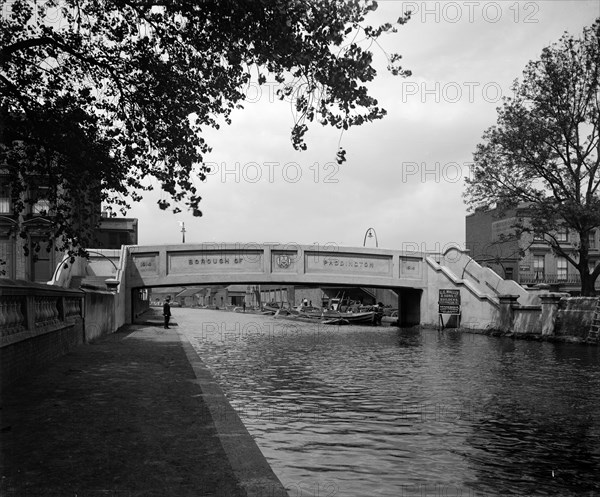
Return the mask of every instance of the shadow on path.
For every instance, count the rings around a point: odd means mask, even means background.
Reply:
[[[158,326],[132,325],[124,332],[115,333],[80,347],[3,393],[0,414],[0,461],[1,469],[0,496],[74,496],[83,497],[178,496],[220,496],[234,497],[250,495],[241,485],[222,445],[202,391],[175,329],[166,330]]]

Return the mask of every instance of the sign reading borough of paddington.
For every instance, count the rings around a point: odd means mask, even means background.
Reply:
[[[305,252],[305,269],[307,273],[315,272],[324,273],[344,273],[353,274],[360,273],[391,276],[392,256],[365,256],[357,254],[352,254],[332,253],[332,254],[312,252]]]
[[[235,271],[242,272],[262,272],[264,267],[262,251],[220,250],[222,251],[201,251],[190,253],[178,253],[168,254],[168,265],[170,273],[178,274],[201,273],[214,273]]]

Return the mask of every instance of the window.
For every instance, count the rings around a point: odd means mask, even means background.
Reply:
[[[505,269],[505,279],[507,280],[511,280],[515,279],[513,277],[514,271],[512,267],[508,267],[506,268]]]
[[[568,231],[566,227],[560,227],[556,232],[555,236],[557,241],[560,242],[567,242],[568,240]]]
[[[533,240],[536,241],[543,241],[545,240],[545,236],[543,232],[539,231],[534,231],[533,234]]]
[[[596,232],[597,231],[593,230],[588,233],[589,247],[591,249],[595,249],[596,247]]]
[[[15,253],[15,242],[8,236],[4,236],[0,233],[0,277],[16,278],[16,272],[14,255]]]
[[[545,259],[544,255],[535,255],[533,262],[534,276],[536,281],[543,281],[545,276]]]
[[[35,202],[32,206],[32,214],[37,215],[48,215],[50,211],[49,192],[49,187],[38,187],[33,193]]]
[[[50,210],[50,204],[48,200],[46,199],[40,199],[33,205],[32,209],[32,213],[38,215],[48,215]]]
[[[54,269],[52,254],[52,246],[47,242],[37,238],[38,237],[32,237],[32,251],[31,262],[32,280],[38,282],[42,282],[44,283],[48,281],[52,278]],[[39,250],[35,251],[35,245],[39,243]]]
[[[11,204],[10,191],[8,185],[4,185],[0,184],[0,214],[11,214]]]
[[[558,257],[557,260],[557,280],[560,281],[566,281],[568,276],[568,264],[567,260],[563,257]]]

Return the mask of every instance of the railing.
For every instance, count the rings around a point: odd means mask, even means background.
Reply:
[[[44,297],[34,296],[35,314],[34,325],[36,328],[55,324],[59,322],[58,299],[57,297]]]
[[[9,280],[0,280],[0,345],[4,345],[18,341],[68,324],[83,317],[83,307],[82,303],[83,295],[80,291],[70,290],[34,283],[19,283]]]
[[[26,330],[26,319],[23,310],[25,307],[25,296],[8,296],[4,297],[0,297],[0,336],[7,336]]]
[[[545,274],[541,275],[533,273],[519,273],[519,283],[524,284],[553,284],[576,285],[580,285],[581,283],[580,275],[577,273],[570,273],[565,275],[553,274]]]

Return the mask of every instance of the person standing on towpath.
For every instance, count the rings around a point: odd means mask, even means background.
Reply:
[[[165,330],[169,328],[169,321],[171,316],[170,305],[170,297],[167,297],[163,306],[164,326]]]

